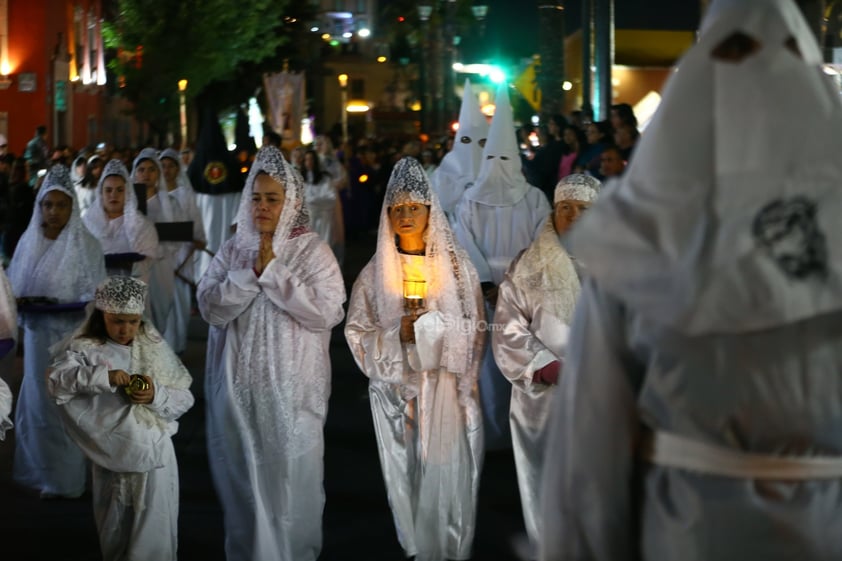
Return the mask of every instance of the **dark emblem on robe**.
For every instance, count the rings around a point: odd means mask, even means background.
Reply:
[[[789,278],[803,280],[813,276],[824,278],[827,273],[827,252],[825,236],[820,230],[816,220],[816,203],[803,196],[796,196],[788,199],[777,199],[764,206],[757,214],[754,220],[752,231],[758,246],[764,249],[770,257]]]

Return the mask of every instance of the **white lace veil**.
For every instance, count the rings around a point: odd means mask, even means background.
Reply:
[[[132,176],[132,180],[136,182],[136,171],[139,164],[146,160],[152,161],[158,170],[158,183],[156,187],[157,198],[161,208],[161,222],[170,222],[174,220],[174,216],[162,168],[157,151],[153,148],[147,147],[140,151],[133,162]]]
[[[177,189],[182,189],[191,194],[195,193],[191,183],[187,175],[186,167],[183,163],[178,152],[172,148],[167,148],[161,152],[158,158],[160,162],[163,158],[168,158],[174,161],[178,166],[179,171],[176,181]]]
[[[421,164],[415,158],[405,157],[397,162],[389,180],[381,213],[374,263],[377,287],[374,315],[380,325],[394,325],[405,315],[403,293],[403,271],[394,233],[387,211],[392,205],[407,202],[415,202],[429,206],[424,263],[427,287],[426,306],[428,310],[437,310],[447,317],[450,331],[445,339],[440,366],[450,372],[461,376],[459,384],[460,401],[467,400],[474,382],[475,371],[471,368],[477,334],[475,330],[480,318],[469,274],[470,261],[458,245]]]
[[[38,193],[29,226],[20,239],[8,269],[9,280],[17,297],[48,297],[57,299],[61,303],[68,303],[92,300],[97,285],[105,276],[104,258],[100,244],[87,229],[80,218],[80,209],[67,166],[56,164],[48,171]],[[58,190],[71,198],[72,204],[71,217],[55,241],[50,241],[44,236],[41,204],[47,193]]]
[[[517,262],[511,276],[513,284],[528,292],[537,291],[544,294],[540,301],[556,317],[569,324],[572,320],[573,313],[580,288],[578,274],[571,258],[561,243],[551,215],[534,241]],[[596,200],[601,184],[596,178],[582,174],[571,174],[560,180],[555,189],[554,204],[564,200],[582,201],[591,203]]]
[[[530,187],[522,171],[522,164],[513,122],[513,113],[508,94],[508,84],[501,84],[497,92],[495,113],[491,123],[476,182],[466,190],[463,198],[491,206],[513,206],[525,196]]]
[[[252,219],[252,195],[255,179],[260,172],[264,172],[285,187],[285,199],[284,206],[273,237],[273,249],[276,257],[283,259],[283,253],[286,246],[284,242],[289,238],[299,235],[309,227],[309,217],[303,196],[304,192],[302,178],[285,159],[279,149],[271,145],[259,149],[246,181],[236,219],[237,229],[235,236],[235,244],[238,249],[252,249],[256,251],[259,247],[260,237]]]
[[[106,178],[110,176],[119,176],[125,181],[125,192],[123,221],[127,236],[129,240],[137,240],[148,221],[139,210],[136,195],[126,167],[120,160],[112,159],[105,164],[97,188],[95,203],[88,210],[83,219],[87,228],[96,238],[101,239],[105,237],[109,220],[105,212],[103,204],[103,185]]]
[[[323,368],[300,377],[288,370],[301,367],[291,349],[301,341],[295,341],[296,321],[269,299],[265,292],[261,291],[250,306],[249,321],[239,334],[241,343],[235,371],[227,378],[238,421],[247,440],[250,458],[258,464],[276,462],[279,456],[296,457],[310,450],[319,440],[320,425],[312,423],[297,423],[294,406],[318,409],[324,407],[323,388],[328,371]],[[300,279],[313,269],[312,255],[301,251],[301,245],[295,239],[307,233],[308,217],[304,203],[302,180],[275,146],[265,146],[258,151],[243,190],[237,217],[237,229],[233,241],[241,260],[252,264],[259,248],[260,237],[252,218],[252,197],[255,179],[263,171],[285,187],[285,202],[273,238],[274,257]],[[208,275],[215,270],[212,265]]]
[[[842,193],[842,161],[838,153],[842,140],[842,108],[838,91],[822,71],[820,50],[796,3],[789,0],[716,0],[706,15],[698,42],[689,50],[666,85],[660,107],[640,141],[627,171],[580,220],[570,237],[572,251],[605,290],[642,315],[687,334],[734,333],[776,327],[842,309]],[[714,53],[719,44],[738,33],[750,36],[758,48],[738,61],[717,59]]]

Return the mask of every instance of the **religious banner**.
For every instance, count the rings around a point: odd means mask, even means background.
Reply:
[[[264,85],[269,106],[269,119],[273,130],[281,135],[284,144],[297,144],[301,133],[301,122],[305,109],[305,81],[303,73],[299,74],[283,71],[275,74],[264,74]]]

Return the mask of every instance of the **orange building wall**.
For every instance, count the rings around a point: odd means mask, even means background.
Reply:
[[[35,128],[42,124],[48,127],[48,144],[52,146],[59,142],[54,133],[52,59],[61,34],[63,43],[67,41],[72,11],[69,7],[77,5],[87,7],[93,5],[96,0],[8,0],[8,48],[12,82],[8,89],[0,89],[0,113],[7,113],[6,132],[10,151],[22,155],[26,144],[34,135]],[[102,134],[104,87],[92,85],[85,86],[77,82],[68,84],[68,108],[71,124],[63,141],[78,149],[100,140],[88,136],[88,119],[93,116],[98,134]],[[19,73],[36,73],[36,90],[32,92],[19,92]]]

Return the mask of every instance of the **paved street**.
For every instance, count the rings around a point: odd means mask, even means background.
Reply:
[[[321,560],[398,560],[404,557],[396,539],[381,476],[367,395],[367,380],[356,367],[345,342],[341,324],[334,331],[331,343],[333,383],[326,429],[325,484],[327,500],[324,516],[324,544]],[[0,550],[3,561],[92,561],[100,558],[89,493],[77,500],[43,501],[35,494],[17,487],[10,481],[14,438],[14,429],[0,445]],[[181,419],[179,432],[174,440],[179,463],[181,494],[179,527],[179,558],[183,561],[224,561],[222,513],[211,482],[205,446],[203,384],[204,356],[207,327],[197,315],[191,323],[189,348],[182,358],[194,377],[193,389],[197,404]],[[486,456],[480,491],[478,530],[474,546],[474,560],[508,561],[514,559],[510,545],[512,537],[523,531],[512,453],[494,453]],[[348,246],[346,268],[347,289],[373,251],[374,237]],[[7,358],[0,366],[0,371],[17,395],[22,369],[22,360]]]

